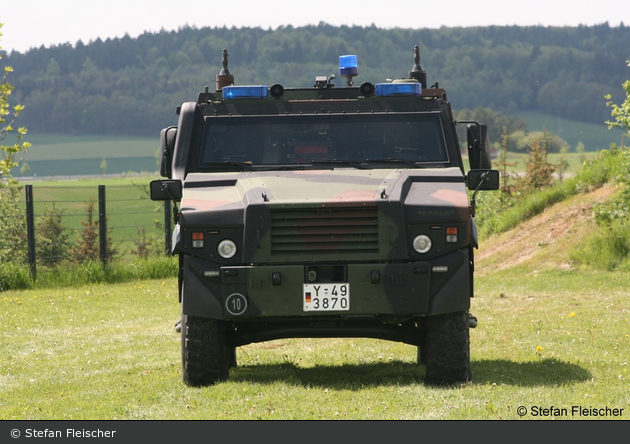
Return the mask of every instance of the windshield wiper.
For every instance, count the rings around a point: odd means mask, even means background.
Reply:
[[[206,163],[206,165],[213,166],[228,166],[240,167],[246,170],[250,171],[254,170],[251,163],[246,163],[234,161],[216,161],[214,162],[210,162]]]
[[[316,165],[349,165],[355,168],[360,169],[366,169],[360,162],[348,160],[336,159],[332,159],[328,160],[314,160],[309,163]]]
[[[415,161],[406,159],[387,158],[383,158],[381,159],[372,159],[366,160],[366,163],[388,163],[403,164],[407,165],[412,166],[415,168],[419,168]]]

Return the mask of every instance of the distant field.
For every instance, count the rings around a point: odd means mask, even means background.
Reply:
[[[542,131],[544,127],[548,132],[555,134],[567,141],[571,147],[571,152],[575,152],[575,148],[579,142],[583,143],[586,151],[598,151],[609,148],[610,143],[621,144],[621,138],[625,131],[615,128],[609,130],[607,125],[603,122],[600,124],[596,124],[573,121],[539,113],[529,112],[518,112],[513,114],[523,119],[527,125],[527,130],[531,132],[536,131]],[[630,141],[626,139],[624,143],[627,145]]]
[[[137,138],[118,136],[85,136],[29,134],[26,139],[32,144],[22,161],[30,167],[29,172],[23,173],[17,169],[13,172],[15,177],[32,176],[57,176],[74,175],[117,174],[128,172],[153,172],[158,169],[156,155],[159,145],[159,137],[151,138]],[[107,165],[105,172],[101,166],[104,158]]]

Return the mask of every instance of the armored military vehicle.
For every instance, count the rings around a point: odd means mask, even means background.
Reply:
[[[169,178],[151,182],[151,199],[179,202],[173,235],[173,254],[179,255],[179,300],[182,308],[181,329],[183,381],[190,386],[205,386],[228,378],[230,367],[236,365],[236,348],[247,344],[285,338],[363,337],[397,341],[418,347],[418,365],[426,365],[426,381],[431,384],[464,383],[471,380],[469,330],[477,321],[469,312],[473,295],[474,250],[477,246],[477,232],[474,220],[476,192],[499,188],[499,172],[491,169],[486,125],[475,122],[454,122],[446,92],[436,84],[428,88],[426,72],[420,66],[419,48],[414,47],[414,62],[408,79],[353,85],[358,72],[357,56],[340,56],[339,74],[346,84],[335,86],[335,75],[316,77],[313,87],[286,88],[281,85],[236,85],[228,67],[228,52],[223,50],[223,68],[216,78],[216,90],[199,93],[198,100],[180,105],[178,125],[161,132],[161,176]],[[456,132],[457,123],[466,125],[469,168],[465,167]],[[474,192],[470,201],[466,188]]]

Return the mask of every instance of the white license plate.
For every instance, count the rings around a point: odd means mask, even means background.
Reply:
[[[350,306],[350,292],[348,283],[333,283],[321,284],[303,284],[303,309],[305,312],[314,311],[348,311]]]

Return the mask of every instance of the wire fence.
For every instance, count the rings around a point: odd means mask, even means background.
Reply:
[[[171,253],[172,212],[170,204],[151,201],[146,187],[137,185],[109,186],[74,186],[64,185],[34,187],[30,185],[24,186],[18,209],[5,214],[0,212],[0,262],[20,262],[29,264],[31,273],[35,278],[38,269],[47,271],[64,262],[81,262],[99,260],[105,263],[113,259],[127,256],[142,257]]]

